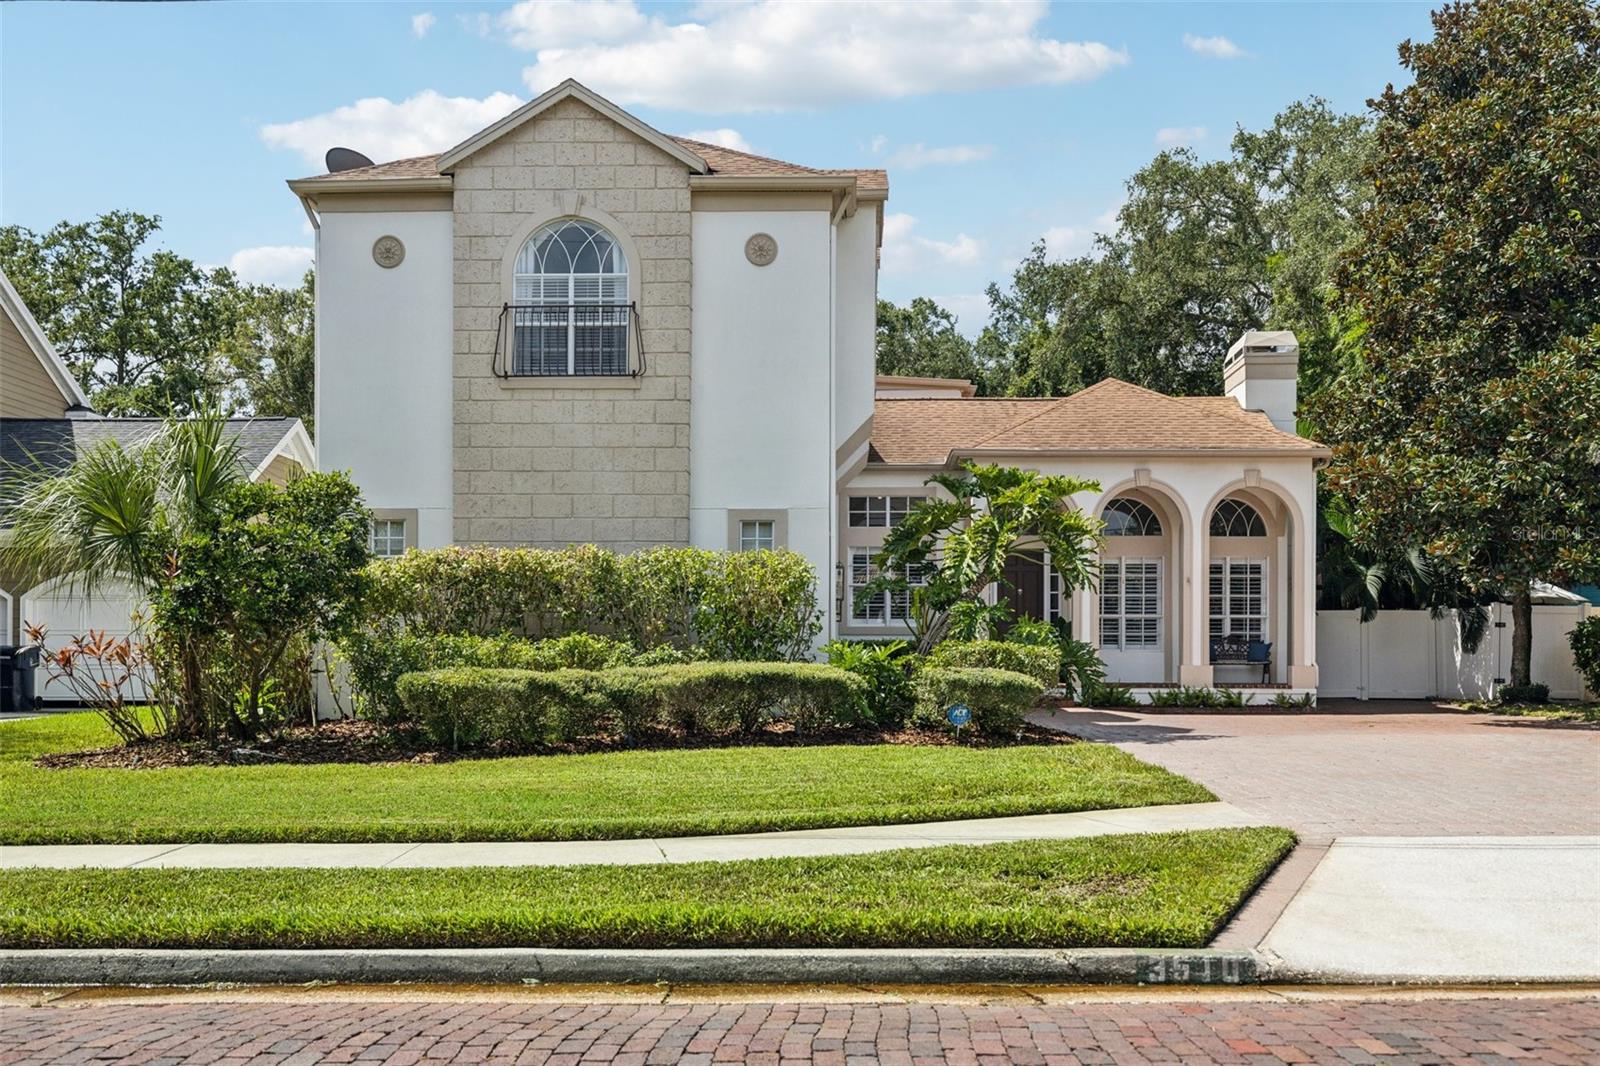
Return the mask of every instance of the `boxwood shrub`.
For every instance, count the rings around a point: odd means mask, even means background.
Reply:
[[[1589,690],[1600,697],[1600,614],[1581,620],[1570,633],[1569,640],[1577,670],[1582,675]]]
[[[405,634],[384,637],[370,632],[349,636],[341,646],[360,713],[379,722],[392,723],[404,717],[396,687],[399,678],[405,673],[459,667],[546,671],[565,669],[601,670],[630,665],[653,665],[685,661],[686,654],[668,646],[641,654],[626,642],[583,633],[538,642],[507,635],[493,637]]]
[[[950,668],[989,668],[1024,674],[1037,679],[1044,687],[1053,687],[1058,683],[1061,661],[1060,647],[984,640],[980,641],[948,641],[937,646],[926,658],[927,665]]]
[[[455,667],[406,673],[396,682],[398,713],[393,720],[418,727],[436,743],[457,750],[494,744],[531,746],[613,736],[636,737],[656,729],[708,734],[749,731],[779,719],[792,721],[800,731],[855,726],[862,718],[866,686],[857,676],[822,664],[717,662],[586,670],[579,669],[533,670],[475,667]]]
[[[926,727],[948,726],[946,715],[948,708],[960,702],[972,710],[971,726],[984,736],[998,738],[1013,736],[1023,727],[1025,714],[1036,704],[1046,687],[1039,677],[1008,670],[983,667],[964,668],[933,665],[931,659],[918,669],[914,679],[917,701],[914,721]]]

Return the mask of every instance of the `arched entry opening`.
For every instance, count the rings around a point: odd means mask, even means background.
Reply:
[[[1160,684],[1175,675],[1180,650],[1181,588],[1181,516],[1171,498],[1150,486],[1131,486],[1111,493],[1099,512],[1106,525],[1099,585],[1091,600],[1094,640],[1110,681],[1128,684]]]

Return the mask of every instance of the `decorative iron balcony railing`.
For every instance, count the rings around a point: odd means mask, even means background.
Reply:
[[[636,305],[595,301],[505,304],[502,310],[491,370],[500,378],[557,377],[640,376],[646,367]]]

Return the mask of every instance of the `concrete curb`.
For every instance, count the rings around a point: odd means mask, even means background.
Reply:
[[[119,949],[0,950],[0,985],[182,985],[220,983],[294,984],[312,982],[367,983],[433,983],[622,982],[825,984],[850,983],[920,984],[973,983],[1240,985],[1260,982],[1255,953],[1206,949],[765,949],[599,950],[505,948],[493,949],[303,950]]]

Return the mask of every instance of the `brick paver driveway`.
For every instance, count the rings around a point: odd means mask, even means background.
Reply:
[[[0,1009],[0,1063],[22,1066],[99,1062],[144,1064],[225,1063],[229,1066],[309,1066],[314,1063],[495,1064],[663,1063],[868,1064],[1113,1063],[1428,1063],[1536,1061],[1576,1065],[1600,1059],[1600,1003],[1591,998],[1525,1000],[1484,998],[1390,1002],[1176,1001],[1003,1006],[944,1003],[597,1005],[502,1002],[389,1002],[185,1003],[10,1007]]]
[[[1178,714],[1121,710],[1070,709],[1036,715],[1035,720],[1087,738],[1110,742],[1139,757],[1204,783],[1222,799],[1299,831],[1307,841],[1342,835],[1415,836],[1600,834],[1600,731],[1522,719],[1449,712],[1420,701],[1329,701],[1317,712],[1255,712],[1240,714]]]

